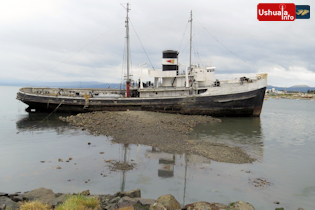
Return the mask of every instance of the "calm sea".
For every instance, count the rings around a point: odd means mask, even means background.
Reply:
[[[165,153],[148,146],[138,145],[127,145],[113,144],[110,138],[103,136],[91,136],[87,132],[72,128],[65,123],[58,120],[59,114],[54,114],[47,120],[40,122],[49,114],[28,114],[24,110],[27,106],[15,99],[18,87],[0,87],[1,94],[0,129],[1,134],[0,143],[0,191],[9,193],[29,191],[41,187],[49,188],[56,192],[66,193],[83,191],[88,189],[93,194],[112,194],[121,190],[128,191],[139,187],[144,198],[156,198],[165,194],[173,194],[182,205],[198,201],[220,202],[225,204],[239,200],[243,200],[252,204],[258,210],[274,209],[278,207],[295,210],[299,207],[306,209],[315,209],[315,101],[280,99],[271,99],[264,101],[263,111],[260,118],[222,118],[222,123],[213,126],[205,125],[196,127],[190,139],[201,139],[206,141],[226,143],[239,146],[258,160],[252,164],[233,164],[216,162],[197,156],[189,156]],[[126,172],[110,171],[107,160],[127,161],[137,163],[136,169]],[[251,180],[257,178],[266,179],[268,183],[263,187],[255,187]],[[272,203],[279,200],[279,205]],[[59,157],[64,162],[58,162]],[[66,162],[71,156],[72,160]]]

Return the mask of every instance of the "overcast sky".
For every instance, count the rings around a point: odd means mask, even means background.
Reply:
[[[161,69],[162,51],[169,49],[180,51],[179,62],[186,65],[189,63],[189,32],[188,21],[191,9],[193,13],[193,35],[194,39],[193,62],[216,67],[216,74],[230,74],[268,72],[268,84],[279,86],[306,85],[315,87],[315,19],[313,13],[315,5],[313,0],[279,1],[273,3],[294,3],[300,5],[311,5],[311,20],[296,20],[292,22],[261,22],[257,20],[257,4],[274,2],[270,1],[242,0],[240,1],[230,0],[130,0],[130,30],[132,66],[134,77],[138,78],[139,72],[139,64],[144,63],[148,64],[147,68]],[[127,2],[112,0],[12,0],[1,2],[0,13],[0,80],[59,81],[94,81],[112,83],[121,83],[124,57],[125,41],[125,23],[126,12],[121,3],[125,6]]]

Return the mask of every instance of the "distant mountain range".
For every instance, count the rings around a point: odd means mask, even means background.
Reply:
[[[268,84],[267,89],[270,89],[275,88],[275,90],[280,91],[292,91],[307,92],[309,90],[315,90],[315,87],[310,87],[306,85],[297,85],[289,87],[280,87],[269,85]]]
[[[294,87],[310,87],[306,85],[293,85],[295,86],[291,86]]]

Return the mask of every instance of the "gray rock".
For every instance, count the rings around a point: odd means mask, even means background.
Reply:
[[[68,195],[63,194],[59,196],[52,200],[52,204],[50,205],[55,206],[56,206],[60,204],[64,203],[68,196]]]
[[[62,193],[55,193],[55,197],[58,197],[65,194]]]
[[[162,205],[164,204],[159,203],[155,203],[151,205],[150,204],[149,210],[167,210],[165,206]]]
[[[128,192],[125,192],[124,196],[127,196],[131,198],[141,198],[141,193],[140,189],[136,189]]]
[[[180,204],[175,198],[175,197],[170,194],[161,196],[157,199],[157,202],[162,204],[162,205],[168,209],[181,209],[181,205]]]
[[[8,196],[8,193],[0,192],[0,196]]]
[[[2,205],[0,205],[0,210],[5,210],[6,209],[6,205],[4,204]]]
[[[117,204],[112,204],[107,206],[103,209],[111,210],[115,210],[118,209],[117,206]]]
[[[79,194],[84,195],[90,195],[90,191],[88,190],[84,190],[86,191],[83,191]]]
[[[284,210],[284,208],[277,208],[274,210]]]
[[[134,201],[135,199],[138,203],[139,204],[143,205],[144,206],[149,206],[157,202],[156,200],[152,199],[138,198],[134,198]]]
[[[112,199],[108,202],[112,204],[113,203],[118,203],[118,202],[120,199],[120,197],[116,197]]]
[[[238,202],[230,203],[229,206],[232,210],[255,210],[255,208],[250,204],[246,202],[242,201],[236,201]]]
[[[9,208],[14,209],[12,210],[18,209],[19,205],[18,207],[18,204],[13,201],[9,198],[5,196],[1,196],[3,197],[0,197],[0,205],[1,207],[5,206],[4,209]]]
[[[121,198],[118,202],[118,208],[122,208],[128,206],[132,206],[136,204],[138,202],[132,198],[128,197],[129,196],[125,196]]]
[[[37,189],[36,189],[24,194],[24,197],[31,201],[33,200],[37,200],[45,204],[47,204],[52,205],[52,201],[55,199],[55,195],[52,190],[44,188],[39,188]]]
[[[227,206],[223,204],[219,203],[200,202],[194,202],[196,203],[188,204],[182,209],[185,210],[201,210],[199,209],[206,210],[218,210],[225,209],[223,210],[227,209]]]
[[[112,197],[111,199],[110,197],[110,200],[116,197],[120,197],[120,198],[124,196],[124,192],[118,191],[120,192],[116,192]]]
[[[107,203],[109,203],[111,199],[103,199],[102,202]]]
[[[18,196],[20,194],[14,193],[12,194],[10,194],[7,196],[11,198],[11,200],[14,196]]]
[[[24,200],[23,196],[13,196],[12,199],[15,203],[16,202],[23,201]]]
[[[116,193],[112,196],[113,198],[117,197],[121,197],[119,198],[126,196],[130,197],[131,198],[141,197],[141,193],[140,189],[136,189],[128,192],[122,192],[120,191]]]

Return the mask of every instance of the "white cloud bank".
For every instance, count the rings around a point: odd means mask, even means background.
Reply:
[[[184,48],[188,42],[189,29],[185,31],[191,9],[194,16],[194,53],[193,62],[200,61],[206,64],[210,63],[217,68],[217,73],[224,74],[250,73],[265,72],[269,74],[268,84],[282,86],[290,86],[298,84],[303,84],[315,87],[315,19],[303,20],[296,20],[292,22],[258,22],[257,17],[257,4],[266,1],[246,0],[241,1],[225,0],[220,1],[156,0],[145,1],[139,0],[130,0],[131,8],[130,14],[131,24],[130,28],[132,60],[133,68],[137,69],[140,64],[146,62],[151,67],[150,61],[156,69],[161,68],[161,61],[162,51],[167,49],[182,50],[180,56],[180,63],[188,64],[188,47]],[[76,81],[121,82],[122,75],[125,29],[124,24],[126,12],[119,2],[107,0],[93,0],[89,1],[79,0],[28,0],[13,0],[1,2],[0,10],[0,78],[9,80]],[[314,6],[313,1],[305,0],[292,3]],[[221,45],[231,50],[233,54]],[[147,54],[143,50],[142,45]]]

